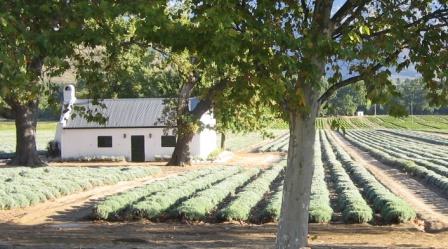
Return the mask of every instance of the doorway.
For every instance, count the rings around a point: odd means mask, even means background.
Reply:
[[[136,162],[144,162],[145,160],[145,153],[144,136],[131,136],[131,161]]]

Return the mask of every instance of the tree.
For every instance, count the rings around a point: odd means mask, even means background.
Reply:
[[[366,94],[365,89],[361,82],[357,83],[359,84],[350,85],[342,88],[338,90],[334,96],[328,100],[327,105],[323,108],[327,109],[326,115],[346,115],[353,116],[358,109],[358,108],[362,108],[366,109],[368,105],[368,102],[365,96]]]
[[[92,2],[50,1],[43,2],[7,1],[1,1],[0,6],[2,10],[0,14],[0,98],[13,113],[15,119],[17,140],[15,158],[8,163],[15,165],[23,165],[34,166],[46,164],[37,156],[35,137],[39,102],[42,97],[50,95],[51,86],[45,78],[59,75],[69,68],[68,58],[72,56],[81,43],[92,44],[103,38],[93,35],[88,22],[93,18],[101,19],[98,10],[111,8],[107,3],[96,4]]]
[[[410,115],[432,113],[435,108],[430,106],[426,97],[427,93],[425,89],[419,79],[406,79],[398,84],[398,88],[401,96],[402,104],[407,107]]]
[[[399,72],[412,63],[421,74],[432,104],[440,105],[448,101],[448,87],[446,83],[447,66],[445,62],[448,57],[446,19],[448,15],[447,1],[438,0],[414,0],[396,1],[362,0],[333,1],[329,0],[301,1],[202,1],[182,1],[188,6],[188,14],[181,17],[152,9],[142,3],[137,9],[138,15],[147,17],[139,27],[140,31],[175,50],[187,49],[205,63],[236,68],[235,84],[237,91],[250,97],[256,91],[265,103],[282,112],[290,127],[290,139],[282,208],[277,237],[277,248],[301,248],[307,246],[309,197],[313,168],[313,147],[315,136],[315,120],[321,106],[340,88],[362,80],[366,87],[367,97],[375,103],[383,103],[398,92],[390,80],[391,68]],[[174,1],[160,1],[156,8],[170,7]],[[336,3],[342,4],[337,8]]]

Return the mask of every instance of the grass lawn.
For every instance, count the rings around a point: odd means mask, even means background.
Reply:
[[[15,129],[15,125],[13,121],[0,121],[0,158],[3,155],[13,153],[15,152],[16,138]],[[57,122],[53,121],[39,121],[37,129],[37,147],[39,151],[45,151],[49,141],[54,139],[56,128]]]

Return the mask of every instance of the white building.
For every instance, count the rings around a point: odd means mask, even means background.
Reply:
[[[100,102],[105,105],[105,109],[92,104],[92,99],[76,99],[74,85],[69,85],[64,88],[64,105],[63,110],[56,134],[56,140],[59,144],[62,159],[74,159],[72,158],[111,156],[118,157],[123,156],[129,161],[152,161],[159,157],[170,157],[174,149],[176,138],[172,131],[159,121],[164,108],[164,99],[160,98],[107,99]],[[214,130],[206,128],[194,136],[190,144],[190,152],[192,157],[206,158],[216,147],[216,134]],[[78,115],[72,117],[75,107],[83,107],[91,110],[97,108],[99,113],[109,119],[103,126],[95,122],[89,122]],[[201,116],[201,122],[207,127],[212,127],[217,123],[210,112]],[[193,98],[190,102],[190,109],[197,101]]]

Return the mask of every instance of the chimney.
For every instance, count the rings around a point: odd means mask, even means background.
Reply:
[[[68,85],[64,87],[63,101],[64,105],[71,105],[75,103],[76,99],[75,93],[75,89],[74,85]]]
[[[60,124],[65,128],[66,122],[69,118],[72,110],[72,107],[76,100],[75,92],[75,88],[74,85],[68,85],[64,87],[63,92],[63,99],[62,112],[60,120]]]

